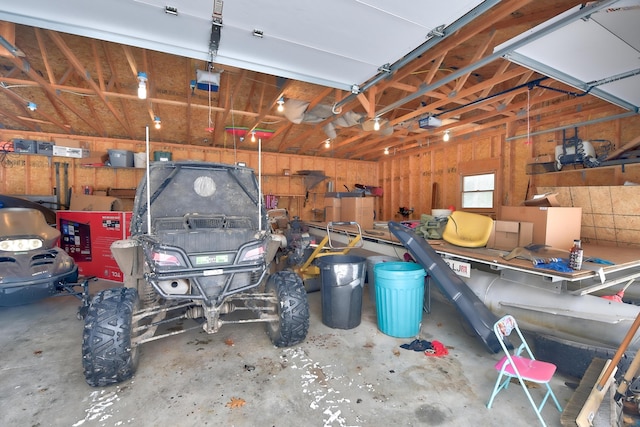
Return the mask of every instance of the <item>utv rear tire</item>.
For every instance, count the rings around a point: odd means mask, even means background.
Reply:
[[[88,385],[95,387],[103,387],[124,381],[132,377],[137,367],[138,359],[137,347],[132,347],[133,325],[133,314],[139,307],[139,299],[136,289],[123,287],[103,290],[96,295],[91,304],[85,319],[82,348],[84,374]]]
[[[266,286],[266,292],[275,294],[277,300],[276,307],[276,312],[278,316],[278,321],[267,323],[267,333],[273,344],[277,347],[287,347],[295,345],[303,341],[306,337],[309,327],[309,323],[310,311],[307,296],[302,279],[297,274],[290,270],[284,270],[271,275],[268,280]]]

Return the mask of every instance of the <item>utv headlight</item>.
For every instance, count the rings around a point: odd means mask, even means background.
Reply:
[[[14,240],[4,240],[0,242],[0,251],[15,252],[29,251],[41,248],[43,246],[43,242],[39,239],[18,239]]]
[[[253,262],[262,260],[264,258],[266,250],[266,241],[262,241],[259,245],[253,246],[248,246],[241,250],[239,257],[239,262]]]
[[[188,267],[180,254],[161,250],[157,250],[152,252],[151,256],[152,260],[156,266],[161,267]]]

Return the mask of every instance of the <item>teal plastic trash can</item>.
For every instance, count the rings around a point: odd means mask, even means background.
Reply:
[[[410,262],[385,262],[376,264],[374,268],[377,316],[378,327],[381,332],[394,337],[404,338],[418,336],[422,319],[422,311],[424,295],[424,279],[427,272],[418,264]]]
[[[365,266],[366,261],[364,257],[349,255],[331,255],[318,258],[317,262],[320,269],[321,281],[322,322],[328,327],[342,329],[351,329],[357,327],[361,322],[362,297],[366,271]]]
[[[383,262],[399,262],[401,261],[398,257],[382,255],[377,256],[371,256],[366,258],[366,264],[367,270],[366,279],[369,290],[369,294],[370,300],[375,307],[376,303],[375,286],[375,279],[374,268],[376,264]]]

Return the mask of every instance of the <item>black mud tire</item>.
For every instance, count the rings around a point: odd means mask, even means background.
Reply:
[[[138,351],[136,347],[132,347],[133,325],[133,313],[139,308],[139,299],[136,289],[120,287],[103,290],[96,295],[91,304],[85,318],[82,347],[83,365],[86,382],[92,387],[103,387],[119,383],[131,378],[136,371],[138,360]]]
[[[265,289],[267,293],[271,293],[275,295],[277,300],[276,307],[276,312],[278,316],[278,321],[267,323],[267,333],[273,344],[277,347],[289,347],[297,344],[305,340],[309,327],[310,310],[306,291],[302,279],[294,272],[290,270],[284,270],[271,275],[268,279]]]

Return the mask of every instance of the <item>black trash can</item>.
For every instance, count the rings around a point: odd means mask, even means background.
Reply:
[[[366,270],[366,261],[364,257],[349,255],[331,255],[318,258],[317,262],[321,273],[322,322],[331,328],[350,329],[357,327],[361,323],[362,300],[363,289]]]

